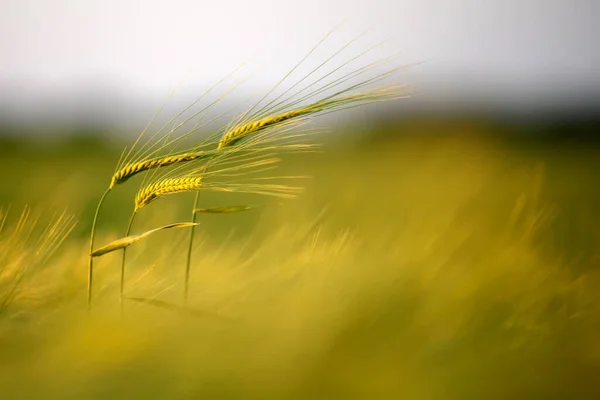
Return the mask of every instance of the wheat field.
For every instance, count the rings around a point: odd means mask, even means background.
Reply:
[[[301,172],[310,176],[300,197],[289,199],[246,193],[208,192],[200,197],[199,208],[221,210],[199,214],[188,299],[183,294],[188,232],[184,229],[162,231],[129,247],[124,313],[119,313],[119,251],[95,259],[94,303],[90,314],[85,307],[89,234],[96,201],[111,176],[120,147],[110,143],[73,141],[64,146],[3,141],[0,195],[3,226],[0,241],[0,390],[3,398],[52,399],[156,398],[283,399],[484,399],[591,399],[600,394],[600,296],[598,208],[598,157],[594,146],[558,145],[536,139],[504,139],[501,129],[475,123],[448,122],[437,124],[393,124],[366,129],[349,141],[347,132],[358,127],[337,126],[322,152],[282,155],[281,174]],[[116,191],[106,202],[96,241],[103,245],[123,235],[136,191],[135,184]],[[137,232],[188,219],[193,192],[164,197],[140,211]],[[48,255],[33,252],[38,236],[45,238]],[[224,207],[249,206],[242,213],[224,214]],[[21,215],[25,203],[29,207],[26,221]]]

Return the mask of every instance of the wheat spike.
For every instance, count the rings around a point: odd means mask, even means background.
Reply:
[[[284,112],[273,116],[266,117],[237,126],[225,132],[218,144],[218,149],[221,149],[232,146],[250,134],[266,129],[296,118],[338,108],[351,107],[351,104],[357,105],[361,103],[375,102],[394,97],[398,95],[397,90],[403,86],[395,86],[382,89],[356,93],[346,96],[335,98],[328,98],[303,107]]]
[[[293,110],[277,115],[268,117],[242,125],[226,132],[223,136],[218,145],[218,150],[227,147],[232,146],[249,134],[257,132],[279,123],[284,122],[293,118],[308,114],[317,111],[312,105],[304,108]]]
[[[248,206],[220,206],[222,207],[199,208],[195,209],[193,213],[198,213],[221,214],[225,214],[236,213],[240,212],[247,211],[254,207]]]
[[[136,211],[145,206],[158,197],[170,194],[183,192],[197,190],[203,187],[202,181],[202,177],[183,177],[181,178],[163,179],[144,187],[137,193],[135,201],[135,209]]]
[[[156,232],[167,229],[176,228],[180,228],[191,227],[199,224],[193,223],[185,222],[183,223],[175,223],[167,225],[147,231],[141,234],[133,235],[118,239],[90,253],[92,257],[98,257],[117,250],[124,249],[137,242],[148,237]]]
[[[194,153],[188,153],[171,156],[161,157],[151,159],[134,163],[127,164],[113,175],[110,186],[110,189],[114,188],[117,184],[120,184],[138,173],[148,170],[171,165],[195,160],[208,158],[216,154],[213,152],[198,152]]]

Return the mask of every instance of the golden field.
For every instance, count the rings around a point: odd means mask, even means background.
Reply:
[[[119,251],[98,259],[93,304],[89,316],[86,307],[88,236],[95,204],[111,177],[122,143],[79,140],[66,143],[7,141],[1,143],[0,205],[6,218],[0,243],[0,333],[0,394],[7,399],[201,398],[230,399],[590,399],[600,395],[600,270],[599,150],[594,145],[552,142],[534,137],[505,139],[501,128],[474,122],[420,122],[376,127],[349,139],[341,126],[320,153],[286,156],[281,168],[286,173],[310,176],[299,199],[273,199],[250,194],[202,193],[201,206],[252,205],[256,208],[236,215],[202,215],[194,250],[189,302],[182,298],[187,232],[183,229],[161,232],[129,248],[124,315],[119,315]],[[123,235],[133,204],[134,186],[119,188],[104,207],[96,242],[102,245]],[[140,231],[187,218],[194,195],[188,193],[161,199],[144,209],[133,230]],[[41,229],[64,211],[78,223],[49,259],[36,263],[36,235],[49,235]],[[29,222],[40,218],[28,241],[15,230],[24,205],[32,207]]]

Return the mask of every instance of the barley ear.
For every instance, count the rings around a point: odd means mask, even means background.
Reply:
[[[192,227],[198,225],[198,223],[185,222],[181,223],[176,223],[170,224],[157,228],[147,231],[141,234],[133,235],[124,237],[116,240],[92,252],[91,255],[93,257],[99,257],[111,252],[121,249],[125,248],[149,236],[156,232],[167,229],[174,228],[181,228]]]
[[[195,209],[194,212],[197,213],[222,214],[225,214],[241,212],[249,210],[255,207],[247,206],[224,206],[222,207],[200,208]]]
[[[185,177],[179,178],[163,179],[142,188],[137,194],[135,200],[135,209],[136,211],[147,205],[159,197],[171,194],[197,190],[201,189],[203,186],[202,182],[204,178],[200,177]]]
[[[130,178],[139,173],[148,170],[196,160],[211,158],[217,154],[214,152],[196,152],[194,153],[188,153],[171,156],[160,157],[138,162],[127,164],[116,172],[112,177],[109,188],[113,188],[117,185],[123,183]]]

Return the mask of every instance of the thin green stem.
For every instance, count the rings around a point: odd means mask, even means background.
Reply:
[[[186,265],[184,287],[184,298],[186,302],[188,298],[189,280],[191,263],[192,251],[193,244],[195,231],[196,226],[192,226],[190,232],[190,237],[188,247],[188,251]],[[195,210],[198,208],[199,196],[199,191],[197,191],[195,197],[194,205],[192,209],[192,222],[196,223],[197,218],[197,214]]]
[[[124,287],[125,269],[126,261],[127,247],[123,248],[122,257],[121,269],[120,292],[120,302],[121,314],[123,313],[124,301]],[[126,237],[130,235],[131,230],[137,211],[134,211],[131,216],[127,229],[125,236]]]
[[[108,188],[101,197],[98,203],[95,213],[91,230],[90,245],[90,251],[88,269],[88,283],[87,298],[88,312],[91,308],[92,289],[93,279],[93,260],[92,253],[94,249],[94,241],[95,237],[96,225],[99,213],[104,200],[110,191],[112,189]]]

